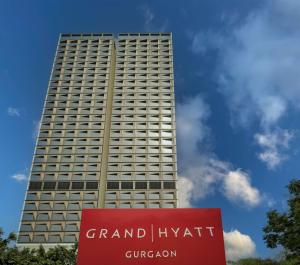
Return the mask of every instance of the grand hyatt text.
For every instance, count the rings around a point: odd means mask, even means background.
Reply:
[[[169,237],[176,238],[200,238],[207,235],[210,237],[214,237],[214,226],[209,226],[201,227],[203,226],[183,227],[159,227],[155,228],[152,224],[151,227],[147,229],[142,227],[138,228],[125,228],[121,229],[117,228],[113,229],[101,228],[92,228],[88,229],[85,235],[87,239],[96,239],[94,238],[103,239],[130,239],[128,238],[137,239],[142,239],[147,237],[148,233],[151,235],[152,239],[157,238],[171,238]]]

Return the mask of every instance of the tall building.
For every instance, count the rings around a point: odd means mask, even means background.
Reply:
[[[18,246],[35,247],[40,244],[72,244],[78,239],[82,208],[175,208],[177,204],[176,183],[177,177],[174,90],[172,36],[168,33],[147,34],[119,34],[117,38],[110,34],[64,34],[60,36],[46,98],[22,215],[18,240]]]

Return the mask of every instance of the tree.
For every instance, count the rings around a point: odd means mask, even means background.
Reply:
[[[16,235],[14,233],[10,233],[7,238],[4,239],[3,237],[4,233],[2,228],[0,226],[0,251],[1,253],[3,249],[4,250],[8,247],[11,242],[16,240]]]
[[[277,263],[279,262],[269,259],[251,258],[246,258],[235,262],[231,261],[227,262],[227,265],[284,265],[281,263]],[[283,264],[286,265],[291,265],[289,264]]]
[[[46,252],[42,246],[37,250],[25,248],[22,250],[18,250],[14,244],[16,237],[14,233],[10,233],[7,238],[3,237],[3,231],[0,227],[0,265],[76,265],[77,243],[70,249],[61,246],[57,246],[51,249]]]
[[[248,259],[243,259],[238,261],[237,265],[279,265],[279,263],[273,260],[269,259],[250,258],[246,258]]]
[[[280,245],[283,246],[286,253],[287,261],[285,262],[293,262],[289,264],[300,264],[300,180],[292,180],[288,186],[290,196],[288,200],[288,211],[284,213],[280,213],[275,210],[273,210],[267,213],[268,223],[263,229],[264,235],[264,239],[266,243],[268,248],[275,248]]]

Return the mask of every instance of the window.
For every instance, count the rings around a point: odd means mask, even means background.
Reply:
[[[68,197],[66,192],[59,192],[55,194],[55,200],[67,200]]]
[[[148,195],[150,200],[159,200],[160,198],[160,193],[158,192],[150,192],[152,193],[148,193],[150,194]]]
[[[172,192],[165,192],[167,193],[163,193],[163,199],[173,200],[174,198],[174,193]]]
[[[32,231],[32,225],[30,224],[22,224],[20,230],[20,231],[24,231],[27,232]]]
[[[28,193],[27,196],[26,200],[37,200],[38,198],[38,193],[34,192],[32,193]]]
[[[159,202],[153,202],[149,203],[149,208],[160,208],[160,206]]]
[[[133,189],[133,182],[121,182],[121,188],[124,189]]]
[[[155,182],[153,181],[149,183],[150,185],[150,189],[161,189],[161,182]]]
[[[92,202],[84,202],[82,206],[83,210],[85,208],[95,208],[94,203]]]
[[[65,210],[65,204],[63,203],[54,203],[54,205],[53,209],[56,210]]]
[[[145,203],[143,202],[139,202],[134,204],[134,208],[145,208]]]
[[[44,182],[44,190],[55,190],[56,184],[56,182]]]
[[[171,181],[165,181],[163,185],[164,187],[164,189],[175,189],[176,187],[176,186],[175,182]]]
[[[98,182],[86,182],[86,189],[96,189],[97,191],[98,187]]]
[[[145,193],[143,192],[136,192],[134,195],[134,199],[137,200],[145,200]]]
[[[47,227],[48,229],[47,224],[36,224],[35,229],[35,231],[42,231],[40,232],[44,231],[47,231]]]
[[[119,182],[107,182],[107,189],[119,189]]]
[[[80,192],[73,192],[71,193],[70,194],[70,200],[80,200],[81,196],[80,197]]]
[[[20,235],[18,239],[19,242],[22,243],[26,243],[30,242],[30,238],[29,235]]]
[[[105,203],[105,208],[116,208],[116,203],[114,202],[109,202]]]
[[[72,224],[66,224],[65,229],[65,231],[69,231],[70,233],[70,231],[74,232],[78,231],[78,228],[76,223],[74,224],[70,223]]]
[[[60,224],[52,224],[50,228],[50,231],[62,231],[62,225]]]
[[[35,203],[26,203],[24,209],[25,210],[36,210],[36,206]]]
[[[75,190],[80,190],[84,188],[84,182],[72,182],[72,189]]]
[[[29,190],[41,190],[42,184],[42,182],[38,182],[37,180],[37,182],[33,182],[31,181],[29,185]]]
[[[61,238],[60,235],[49,235],[48,240],[49,243],[52,243],[61,242]]]
[[[70,182],[58,182],[58,190],[68,190],[70,186]]]
[[[125,200],[123,199],[127,200],[130,200],[131,198],[131,193],[129,192],[121,192],[120,195],[120,199]]]
[[[45,241],[45,236],[43,235],[37,235],[33,236],[33,242],[38,243],[46,242]]]
[[[39,213],[37,217],[37,220],[42,221],[49,220],[49,214],[47,213]]]
[[[120,203],[120,208],[131,208],[131,206],[129,202],[123,202],[125,203]]]
[[[65,219],[75,221],[79,220],[79,215],[76,213],[67,213],[67,218]]]
[[[41,194],[40,199],[43,200],[52,200],[52,196],[51,192],[45,192]]]
[[[117,197],[116,192],[106,192],[106,194],[105,198],[108,200],[115,200]]]
[[[39,210],[45,210],[43,211],[51,210],[51,206],[50,203],[40,203],[39,208]]]
[[[24,213],[23,215],[23,219],[21,220],[26,221],[30,221],[34,220],[34,216],[33,213]]]
[[[175,204],[172,202],[165,202],[163,205],[164,208],[175,208]]]
[[[84,198],[82,199],[87,200],[96,200],[97,198],[96,193],[94,192],[87,192],[85,193],[84,194]]]
[[[147,189],[147,182],[142,182],[140,181],[135,183],[135,188],[138,189]]]
[[[76,236],[73,234],[69,234],[71,235],[66,235],[64,236],[64,240],[62,240],[66,243],[72,243],[76,242]]]
[[[68,210],[80,210],[80,204],[76,202],[74,203],[69,203],[68,206]]]
[[[64,220],[64,216],[63,213],[53,213],[52,216],[52,220],[59,221],[63,221]]]

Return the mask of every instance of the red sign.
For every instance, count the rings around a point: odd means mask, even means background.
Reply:
[[[82,215],[77,265],[151,265],[155,264],[190,265],[226,265],[225,258],[222,224],[221,221],[221,213],[220,209],[84,209]]]

